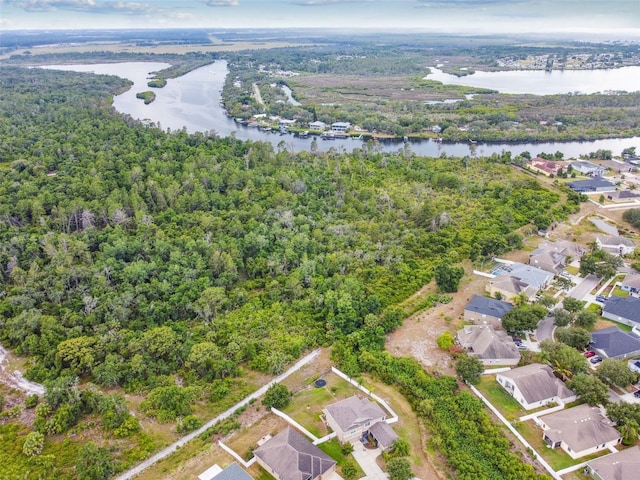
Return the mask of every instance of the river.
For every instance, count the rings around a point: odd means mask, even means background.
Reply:
[[[227,116],[221,105],[221,93],[228,71],[226,61],[218,61],[192,71],[181,77],[169,80],[164,88],[152,89],[156,94],[156,100],[148,105],[135,97],[136,93],[151,89],[146,85],[150,73],[165,68],[168,64],[136,62],[84,65],[51,65],[46,68],[116,75],[131,80],[135,84],[130,90],[114,98],[114,109],[138,119],[151,121],[163,129],[177,130],[184,129],[189,132],[214,132],[221,136],[233,136],[241,140],[269,141],[276,147],[283,147],[293,151],[308,151],[312,149],[313,138],[299,138],[289,134],[283,135],[261,131],[256,128],[240,125]],[[618,156],[624,148],[635,146],[640,150],[640,137],[623,139],[607,139],[585,142],[505,143],[478,144],[460,143],[442,143],[429,140],[404,142],[400,140],[375,142],[372,148],[382,151],[393,152],[406,148],[418,155],[436,157],[445,154],[449,156],[487,156],[508,151],[515,155],[527,151],[534,155],[543,152],[553,153],[560,150],[566,158],[574,158],[601,149],[610,150]],[[339,151],[351,152],[355,148],[363,148],[364,141],[352,139],[319,140],[315,143],[318,151],[326,151],[333,148]]]

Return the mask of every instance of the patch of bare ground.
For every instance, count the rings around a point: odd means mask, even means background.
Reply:
[[[413,357],[421,363],[427,370],[440,372],[451,375],[455,374],[451,362],[451,358],[448,353],[439,349],[436,342],[438,337],[447,330],[453,333],[461,326],[465,306],[474,294],[483,294],[487,279],[470,274],[474,267],[468,261],[464,266],[467,274],[461,282],[458,292],[451,294],[453,298],[449,304],[439,304],[432,308],[414,313],[404,321],[403,325],[387,336],[386,348],[392,355],[401,357],[406,356]],[[406,302],[411,302],[414,298],[437,293],[437,287],[432,280]]]

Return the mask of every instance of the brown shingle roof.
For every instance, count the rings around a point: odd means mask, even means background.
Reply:
[[[636,480],[640,475],[640,446],[634,446],[634,447],[608,455],[588,462],[588,466],[597,473],[598,477],[604,480]]]
[[[545,435],[555,442],[564,441],[574,452],[580,452],[593,447],[607,443],[620,438],[620,434],[613,425],[601,412],[600,408],[584,404],[569,409],[560,411],[540,418],[550,429],[545,431]]]
[[[369,420],[383,418],[387,415],[378,404],[365,398],[360,399],[356,395],[330,405],[326,407],[326,411],[330,414],[343,431],[348,431],[355,425],[361,425]]]
[[[500,375],[511,379],[517,386],[527,403],[532,403],[545,400],[557,396],[561,399],[572,397],[575,393],[566,387],[562,381],[555,377],[552,369],[549,366],[536,363],[535,363],[500,373]]]

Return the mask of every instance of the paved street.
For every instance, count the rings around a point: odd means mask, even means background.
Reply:
[[[536,338],[539,343],[545,340],[553,340],[553,332],[555,328],[554,317],[548,316],[541,320],[538,324],[536,332]]]

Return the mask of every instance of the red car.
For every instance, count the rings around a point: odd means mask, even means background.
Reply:
[[[588,351],[584,353],[585,357],[588,358],[595,356],[595,352],[591,351]]]

